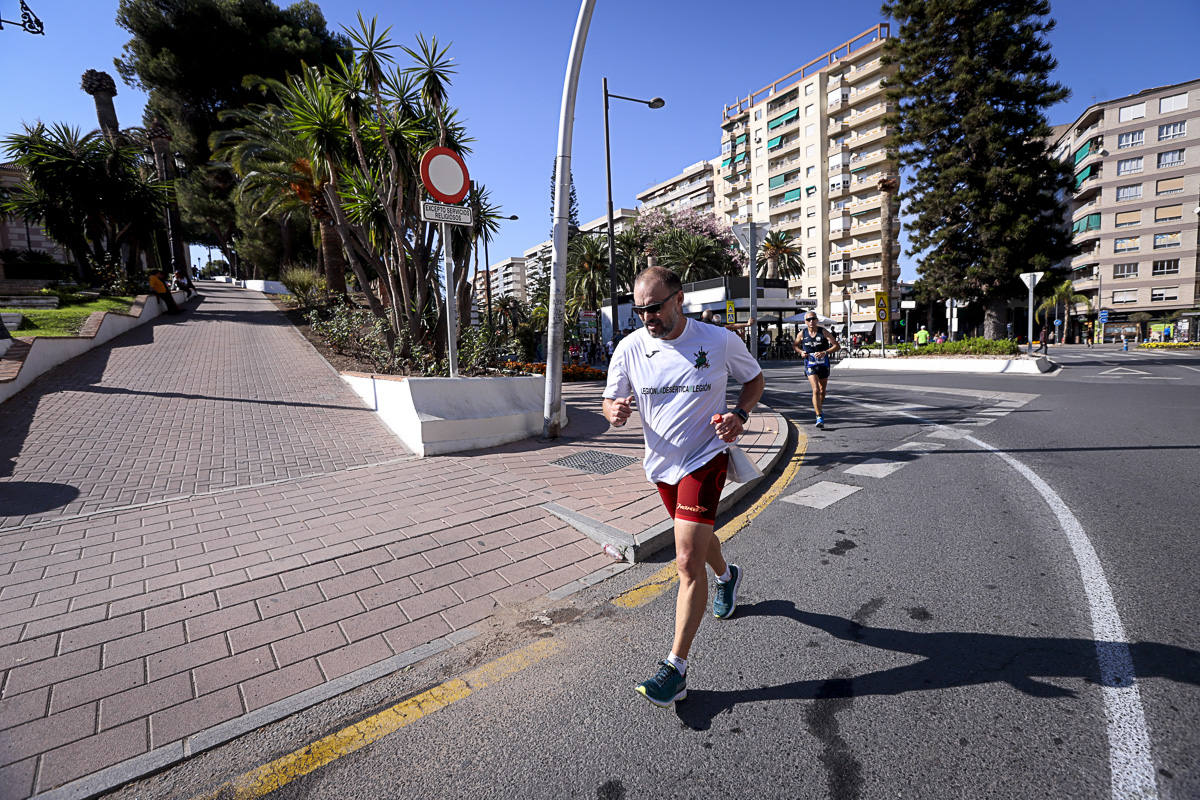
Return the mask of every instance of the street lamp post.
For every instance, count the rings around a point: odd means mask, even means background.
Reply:
[[[616,342],[618,329],[618,292],[615,256],[614,212],[611,179],[611,162],[609,120],[609,98],[615,98],[645,104],[651,109],[660,109],[666,104],[662,97],[655,97],[650,100],[644,100],[612,94],[608,90],[607,80],[605,76],[602,80],[603,90],[603,109],[607,188],[607,214],[608,260],[610,287],[610,313],[612,328],[612,340]]]
[[[492,329],[492,302],[490,282],[491,275],[490,264],[490,259],[488,253],[488,246],[489,238],[488,234],[485,230],[483,236],[484,241],[486,277],[485,286],[486,308],[486,317],[489,329]],[[499,219],[516,220],[520,218],[516,214]]]

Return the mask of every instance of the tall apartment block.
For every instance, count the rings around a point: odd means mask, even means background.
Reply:
[[[716,205],[716,196],[714,188],[715,162],[707,160],[698,162],[686,168],[680,173],[637,194],[640,212],[658,209],[673,213],[688,210],[704,213],[714,213]]]
[[[730,223],[769,222],[772,231],[787,231],[801,244],[805,269],[803,276],[790,282],[791,295],[817,299],[817,310],[844,325],[848,308],[852,331],[869,331],[874,325],[874,292],[886,288],[893,300],[897,297],[899,213],[894,199],[889,206],[892,220],[892,274],[884,275],[881,263],[883,200],[880,179],[899,176],[890,148],[890,132],[883,120],[890,109],[881,82],[889,71],[880,60],[890,26],[881,23],[724,109],[722,125],[722,157],[717,168],[716,214]]]
[[[1175,311],[1196,308],[1200,291],[1197,232],[1200,215],[1200,80],[1193,80],[1095,104],[1058,132],[1055,154],[1071,163],[1075,171],[1074,189],[1069,207],[1075,242],[1084,250],[1070,261],[1074,289],[1090,298],[1093,311],[1108,311],[1103,333],[1107,341],[1149,333],[1132,314],[1145,311],[1154,326],[1170,325]],[[1078,316],[1087,313],[1086,305],[1073,309]]]

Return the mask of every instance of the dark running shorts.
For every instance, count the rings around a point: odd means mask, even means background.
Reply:
[[[707,463],[686,476],[677,484],[656,483],[657,487],[664,504],[672,518],[710,525],[714,525],[722,490],[726,480],[728,453],[723,451]]]
[[[816,376],[821,379],[828,379],[830,372],[830,366],[826,363],[807,363],[805,368],[806,374]]]

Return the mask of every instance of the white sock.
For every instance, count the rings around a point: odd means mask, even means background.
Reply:
[[[675,668],[679,673],[682,676],[686,674],[687,666],[687,660],[677,657],[674,653],[671,653],[666,657],[665,661]]]
[[[731,580],[732,576],[730,567],[727,563],[727,567],[725,571],[722,575],[716,577],[717,582],[721,583],[725,583]]]

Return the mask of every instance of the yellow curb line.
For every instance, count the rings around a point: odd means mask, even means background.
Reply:
[[[240,775],[210,792],[197,796],[192,800],[250,800],[261,797],[341,757],[354,752],[390,734],[534,664],[561,649],[562,645],[555,639],[541,639],[531,644],[424,692],[269,763]]]
[[[798,436],[796,451],[778,479],[771,486],[751,507],[716,530],[717,537],[723,543],[739,532],[779,496],[792,480],[799,469],[806,454],[808,438],[795,424],[789,421]],[[674,560],[634,587],[613,599],[612,603],[620,607],[630,609],[642,606],[659,596],[679,580]]]

